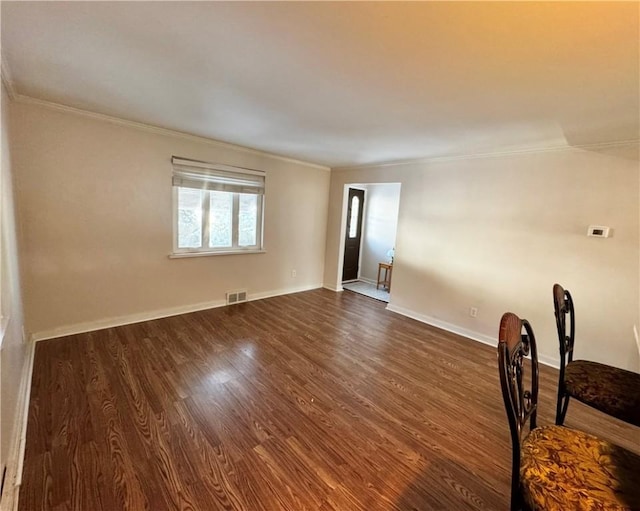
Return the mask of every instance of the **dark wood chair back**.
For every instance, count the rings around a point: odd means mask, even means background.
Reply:
[[[498,365],[503,398],[510,428],[512,444],[512,472],[511,509],[519,509],[521,502],[519,483],[520,461],[520,454],[522,434],[528,420],[530,431],[536,427],[536,422],[538,395],[538,363],[536,343],[533,331],[528,321],[521,319],[513,313],[505,313],[502,317],[500,324],[498,350]],[[529,389],[525,389],[524,374],[527,357],[530,357],[531,376]]]
[[[564,421],[569,401],[564,388],[565,374],[566,367],[573,359],[573,355],[575,339],[575,318],[573,301],[570,292],[566,290],[560,285],[556,283],[553,287],[553,296],[555,317],[559,342],[560,368],[556,417],[556,424],[561,425]]]

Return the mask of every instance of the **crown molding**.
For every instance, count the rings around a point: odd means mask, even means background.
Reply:
[[[2,82],[5,86],[5,88],[9,97],[13,102],[17,96],[17,94],[14,87],[11,73],[7,62],[5,58],[0,57],[0,73]]]
[[[292,163],[330,172],[330,167],[281,155],[230,143],[175,130],[151,125],[69,106],[16,93],[12,99],[18,103],[29,104],[105,122],[156,134],[202,143],[224,149],[233,150],[289,163]]]
[[[337,172],[375,168],[421,164],[429,164],[433,163],[504,157],[531,154],[586,150],[593,150],[640,145],[640,139],[630,139],[598,143],[577,145],[553,146],[518,150],[487,152],[488,153],[471,153],[458,155],[390,161],[378,163],[362,164],[349,166],[331,167],[332,172]]]
[[[507,157],[521,155],[583,150],[594,150],[639,145],[640,139],[622,140],[599,143],[578,145],[552,146],[517,150],[497,151],[482,153],[470,153],[450,156],[430,157],[402,160],[391,160],[383,162],[332,167],[230,143],[175,130],[155,126],[65,105],[16,93],[12,83],[10,71],[3,59],[2,64],[2,80],[11,99],[19,103],[29,104],[68,113],[161,135],[184,139],[218,147],[260,156],[280,161],[297,164],[326,171],[346,171],[409,165],[471,160],[478,159]]]

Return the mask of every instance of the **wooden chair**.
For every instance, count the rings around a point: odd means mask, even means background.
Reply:
[[[556,413],[556,425],[563,425],[570,398],[573,397],[584,403],[605,413],[634,425],[640,426],[640,374],[596,362],[581,360],[573,360],[575,337],[575,318],[573,301],[570,293],[557,283],[553,287],[554,308],[559,341],[560,367]]]
[[[640,509],[640,456],[613,444],[583,432],[555,425],[537,428],[538,382],[538,363],[535,336],[529,323],[512,313],[505,313],[500,324],[498,351],[498,364],[503,397],[511,433],[512,449],[511,510],[592,511],[628,511]],[[525,389],[526,357],[530,357],[530,387]],[[528,421],[530,430],[527,435],[522,435]]]

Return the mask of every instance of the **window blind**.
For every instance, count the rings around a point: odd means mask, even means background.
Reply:
[[[224,165],[214,164],[172,156],[173,170],[173,186],[196,189],[260,195],[264,194],[265,182],[265,172]]]

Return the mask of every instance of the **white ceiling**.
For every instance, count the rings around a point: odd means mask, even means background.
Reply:
[[[225,141],[334,167],[434,157],[639,139],[639,3],[397,2],[2,2],[2,55],[17,94]]]

